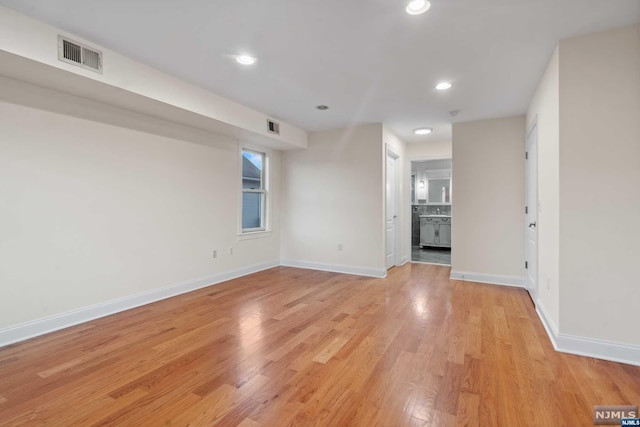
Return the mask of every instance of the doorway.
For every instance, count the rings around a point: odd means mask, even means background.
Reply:
[[[525,166],[526,176],[525,238],[525,265],[526,285],[534,304],[537,300],[538,286],[538,190],[537,177],[538,173],[537,168],[537,121],[534,122],[527,135],[526,144]]]
[[[418,262],[445,265],[451,265],[452,191],[451,179],[452,175],[452,159],[442,159],[418,160],[411,161],[411,213],[412,217],[411,226],[411,262]]]

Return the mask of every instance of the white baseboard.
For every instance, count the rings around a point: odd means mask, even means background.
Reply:
[[[469,281],[492,284],[526,288],[525,277],[516,276],[496,275],[451,270],[450,279],[457,280]]]
[[[79,324],[171,297],[185,293],[271,268],[279,266],[280,261],[272,261],[187,281],[102,303],[97,304],[63,313],[9,327],[0,330],[0,347]]]
[[[401,262],[400,266],[402,266],[409,262],[410,261],[408,256],[404,256],[401,258]]]
[[[356,275],[379,278],[385,278],[387,273],[385,269],[366,268],[347,265],[328,264],[297,260],[281,260],[281,264],[282,266],[316,270],[326,271],[347,274]]]
[[[543,305],[538,302],[536,304],[536,311],[556,351],[566,353],[633,365],[640,366],[640,346],[620,343],[609,341],[591,338],[559,333],[557,326],[554,324]]]
[[[188,281],[94,305],[5,328],[0,330],[0,347],[113,314],[237,278],[281,265],[285,266],[380,278],[386,277],[386,270],[292,260],[283,260],[263,263]],[[558,328],[551,319],[543,305],[537,302],[536,311],[556,351],[633,365],[640,366],[640,346],[625,344],[602,340],[559,333]],[[461,272],[451,270],[451,279],[520,287],[524,287],[525,278],[520,277]]]
[[[555,349],[556,345],[555,338],[559,334],[559,330],[556,324],[555,324],[543,305],[538,300],[535,304],[536,311]]]

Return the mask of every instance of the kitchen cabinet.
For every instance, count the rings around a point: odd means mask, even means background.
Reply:
[[[432,246],[436,244],[436,223],[426,219],[427,218],[421,218],[420,223],[420,246]]]
[[[421,215],[420,218],[420,246],[451,247],[451,217],[445,216]]]
[[[451,222],[440,222],[438,228],[438,240],[439,246],[446,247],[451,247]]]

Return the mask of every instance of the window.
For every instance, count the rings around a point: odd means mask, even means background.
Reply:
[[[265,183],[266,155],[263,153],[242,149],[242,207],[241,222],[242,232],[262,231],[266,229],[265,217],[266,207],[266,199],[267,195]]]

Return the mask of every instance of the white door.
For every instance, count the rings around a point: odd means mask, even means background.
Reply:
[[[538,283],[538,201],[537,174],[537,124],[534,124],[527,137],[526,146],[526,203],[525,214],[526,218],[525,237],[526,238],[525,259],[527,287],[534,303],[537,301]]]
[[[386,246],[385,250],[386,260],[386,269],[390,268],[396,265],[396,242],[398,210],[397,201],[398,194],[397,189],[397,178],[396,161],[398,157],[388,149],[386,163],[386,179],[385,204],[386,208],[385,235]]]

